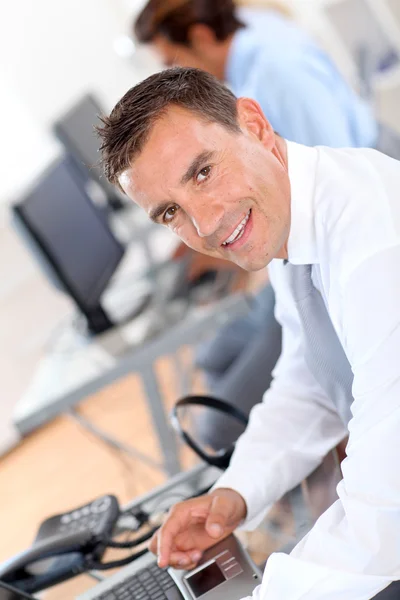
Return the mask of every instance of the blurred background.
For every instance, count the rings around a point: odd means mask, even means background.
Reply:
[[[157,431],[157,416],[144,402],[152,391],[132,375],[124,362],[121,372],[105,377],[128,356],[149,341],[155,342],[172,330],[181,337],[153,350],[154,356],[174,356],[174,370],[162,359],[157,368],[162,371],[167,407],[186,389],[204,389],[201,374],[190,372],[191,348],[198,333],[182,333],[179,326],[184,318],[205,319],[209,331],[225,323],[227,301],[233,315],[243,308],[232,292],[257,290],[261,280],[228,269],[217,276],[209,270],[187,283],[187,256],[169,231],[155,229],[116,192],[109,187],[96,169],[96,140],[91,136],[97,113],[108,112],[127,89],[162,66],[150,48],[139,46],[132,37],[132,21],[144,3],[139,0],[17,0],[0,4],[0,108],[1,130],[0,161],[0,399],[0,503],[7,511],[29,493],[36,499],[33,514],[22,517],[19,535],[6,535],[0,559],[28,544],[39,521],[50,511],[81,500],[72,493],[75,471],[64,464],[65,454],[71,454],[72,463],[87,461],[82,479],[100,468],[103,476],[80,499],[103,492],[106,484],[124,500],[162,481],[166,473],[150,464],[121,459],[124,450],[111,450],[101,435],[104,428],[159,461],[170,440],[161,423]],[[400,132],[400,3],[396,0],[289,0],[277,3],[289,9],[295,19],[329,55],[349,85],[366,98],[380,121]],[[52,228],[51,211],[62,211],[66,197],[84,193],[84,210],[77,200],[76,213],[65,214],[65,240],[59,230]],[[117,338],[107,338],[95,347],[87,339],[133,317],[133,325]],[[84,402],[81,416],[92,417],[101,431],[93,432],[74,415],[59,417],[74,405],[73,395]],[[139,358],[131,372],[146,368],[146,358]],[[58,239],[59,263],[49,252]],[[67,271],[80,252],[79,269]],[[44,506],[43,489],[47,484],[50,501]],[[182,463],[190,466],[194,460],[191,454]],[[243,2],[262,7],[267,1]],[[170,459],[168,472],[175,470],[174,459]],[[90,251],[81,244],[91,238]],[[92,216],[89,204],[96,206],[97,214]],[[84,449],[74,453],[75,442]],[[87,272],[94,278],[89,287]]]
[[[132,0],[86,0],[82,2],[21,1],[3,3],[0,24],[0,60],[2,133],[1,137],[0,222],[1,265],[0,288],[0,365],[2,376],[0,435],[0,448],[5,449],[18,437],[12,422],[13,409],[26,388],[44,344],[62,318],[71,312],[71,302],[48,285],[29,254],[21,244],[9,224],[9,204],[18,199],[35,179],[63,151],[53,132],[54,122],[89,92],[96,97],[105,111],[109,110],[128,88],[160,67],[156,58],[147,48],[136,48],[130,36],[132,19],[144,3]],[[400,67],[391,54],[400,51],[400,8],[396,0],[294,0],[287,2],[299,21],[327,50],[346,78],[356,89],[361,85],[359,59],[363,50],[368,49],[380,63],[372,77],[371,100],[380,118],[396,129],[400,129]]]

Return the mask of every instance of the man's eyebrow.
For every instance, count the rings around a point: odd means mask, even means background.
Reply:
[[[197,173],[204,164],[212,159],[215,153],[212,151],[206,151],[208,150],[202,152],[195,157],[185,173],[180,180],[180,184],[183,185],[187,184]],[[171,206],[171,202],[164,202],[153,208],[149,213],[149,217],[152,221],[157,222],[160,216]]]
[[[206,162],[211,160],[214,155],[214,151],[203,151],[193,159],[193,160],[186,172],[181,179],[180,183],[183,185],[187,184],[192,178],[194,178],[197,173],[200,169]]]
[[[171,206],[171,202],[163,202],[150,211],[149,216],[150,219],[155,222],[158,222],[158,218]]]

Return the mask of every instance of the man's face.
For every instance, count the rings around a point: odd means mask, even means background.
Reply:
[[[276,256],[285,256],[285,248],[290,226],[290,187],[286,164],[285,142],[276,137],[256,103],[243,98],[238,104],[241,133],[234,133],[217,124],[203,121],[196,115],[178,107],[172,107],[154,126],[142,152],[119,178],[121,186],[130,198],[139,204],[153,220],[167,226],[190,247],[199,252],[231,261],[249,271],[262,269]]]

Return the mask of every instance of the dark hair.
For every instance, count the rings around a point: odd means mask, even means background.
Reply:
[[[197,23],[205,24],[213,30],[217,39],[222,42],[244,25],[237,16],[233,0],[149,0],[137,18],[134,25],[134,32],[137,39],[143,43],[152,42],[156,35],[162,35],[172,42],[185,45],[190,45],[189,33],[190,27]]]
[[[237,119],[237,110],[236,97],[215,77],[199,69],[174,67],[152,75],[129,90],[113,109],[109,117],[102,117],[103,126],[97,130],[102,142],[101,148],[103,167],[109,181],[118,185],[118,176],[129,167],[134,159],[142,150],[156,121],[166,114],[167,109],[172,105],[182,107],[208,122],[218,123],[234,133],[240,133],[240,128]]]

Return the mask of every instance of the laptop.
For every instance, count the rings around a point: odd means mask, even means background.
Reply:
[[[153,554],[148,552],[129,565],[78,597],[77,600],[197,600],[239,600],[244,597],[251,595],[254,589],[261,581],[262,575],[260,571],[236,537],[232,535],[206,551],[199,565],[191,571],[168,569],[160,569]]]
[[[255,587],[261,582],[262,574],[236,537],[231,535],[205,552],[203,559],[197,567],[189,572],[180,570],[159,568],[154,555],[149,552],[86,592],[76,598],[76,600],[198,600],[239,600],[244,597],[251,595]],[[37,600],[37,598],[0,581],[0,600]]]

